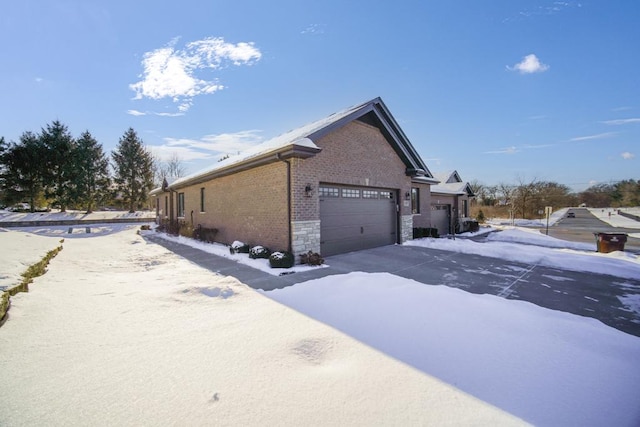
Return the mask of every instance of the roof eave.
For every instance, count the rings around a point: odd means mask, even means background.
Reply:
[[[169,186],[169,190],[176,190],[208,181],[212,179],[244,171],[253,168],[280,161],[296,158],[305,159],[313,156],[322,150],[318,147],[312,147],[304,145],[290,144],[290,145],[276,149],[248,159],[242,162],[237,163],[203,174],[192,179]]]

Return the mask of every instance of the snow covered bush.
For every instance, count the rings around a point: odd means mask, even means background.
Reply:
[[[267,248],[262,246],[258,246],[260,245],[252,247],[249,251],[249,257],[252,259],[268,259],[271,254],[271,251]]]
[[[301,264],[306,264],[314,266],[318,266],[323,264],[324,260],[319,253],[315,253],[311,251],[307,252],[309,253],[299,255],[301,259]]]
[[[231,244],[230,248],[230,252],[231,254],[240,253],[246,253],[248,254],[250,249],[249,245],[240,241],[235,241]]]
[[[284,251],[282,252],[273,252],[269,257],[269,263],[271,268],[290,268],[294,266],[295,260],[294,256],[289,252]]]

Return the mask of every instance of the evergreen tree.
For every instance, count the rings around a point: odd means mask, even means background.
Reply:
[[[6,166],[6,159],[5,157],[8,150],[8,145],[5,141],[4,137],[0,137],[0,207],[4,207],[5,201],[5,189],[6,173],[7,169]]]
[[[147,201],[148,194],[153,185],[153,161],[152,156],[149,151],[145,148],[142,141],[131,127],[130,127],[120,139],[117,147],[112,153],[113,166],[114,170],[114,180],[124,201],[129,207],[129,212],[133,213],[137,207],[139,207]]]
[[[74,161],[75,165],[76,178],[74,184],[74,199],[86,209],[86,213],[91,213],[96,205],[107,198],[110,183],[109,172],[109,164],[108,159],[103,151],[102,147],[89,131],[84,131],[76,141],[75,153],[75,157]]]
[[[60,121],[56,120],[42,129],[40,138],[47,153],[45,164],[46,167],[44,176],[45,188],[45,195],[53,200],[53,202],[59,206],[61,211],[65,212],[67,207],[74,202],[73,184],[76,178],[77,174],[74,163],[75,142],[68,130],[67,126],[63,125]]]
[[[35,210],[36,203],[42,196],[43,168],[43,161],[45,157],[45,150],[39,138],[31,132],[23,132],[18,143],[5,146],[1,155],[2,165],[2,177],[1,181],[4,203],[11,205],[20,202],[29,201],[31,213]]]

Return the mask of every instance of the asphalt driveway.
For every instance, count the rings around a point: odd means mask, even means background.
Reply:
[[[527,301],[543,307],[598,319],[607,325],[636,336],[640,336],[640,317],[625,307],[619,298],[631,292],[636,293],[640,290],[640,280],[622,279],[607,275],[576,272],[467,254],[410,246],[393,245],[329,257],[325,260],[329,267],[280,276],[275,276],[216,255],[147,234],[146,238],[203,267],[220,274],[232,276],[255,289],[271,290],[322,277],[349,273],[355,271],[372,272],[386,272],[418,281],[427,285],[445,285],[478,294],[492,294],[503,298]]]

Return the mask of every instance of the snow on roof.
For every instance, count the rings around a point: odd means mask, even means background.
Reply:
[[[447,171],[443,172],[437,172],[433,174],[436,179],[443,183],[447,183],[447,182],[451,176],[454,172],[455,171]]]
[[[209,167],[179,179],[174,182],[171,186],[179,186],[198,179],[217,171],[241,164],[257,157],[271,153],[276,153],[288,147],[293,146],[304,147],[319,150],[319,147],[308,137],[318,131],[338,121],[361,108],[372,101],[367,102],[353,106],[330,115],[324,118],[307,124],[303,126],[289,131],[253,147],[237,155],[232,156]]]
[[[458,195],[463,195],[468,193],[468,182],[463,182],[456,170],[436,173],[433,175],[442,183],[431,186],[431,192],[434,193]]]

